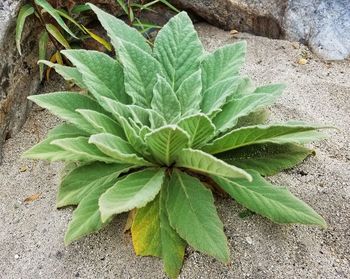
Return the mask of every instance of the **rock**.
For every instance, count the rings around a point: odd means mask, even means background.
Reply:
[[[35,21],[29,22],[25,26],[23,34],[22,56],[19,55],[15,45],[15,29],[17,12],[22,4],[21,0],[6,0],[0,2],[0,163],[1,161],[1,150],[5,139],[9,138],[19,130],[26,119],[29,109],[29,104],[27,101],[27,96],[35,92],[39,84],[37,61],[37,37],[33,34],[36,29]]]
[[[221,0],[214,1],[208,0],[174,0],[173,2],[178,6],[187,10],[191,11],[212,24],[228,30],[234,29],[272,38],[288,39],[288,40],[301,42],[307,45],[320,57],[327,60],[339,60],[344,59],[350,56],[350,1],[346,0],[316,0],[312,1],[304,0]]]

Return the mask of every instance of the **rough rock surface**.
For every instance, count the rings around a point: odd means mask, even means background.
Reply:
[[[220,26],[227,30],[234,29],[241,31],[248,32],[272,38],[278,38],[299,41],[306,44],[317,54],[321,57],[327,60],[340,60],[349,57],[350,53],[350,0],[315,0],[311,1],[307,0],[218,0],[214,1],[208,0],[173,0],[176,4],[195,13],[214,25]]]
[[[23,1],[17,0],[6,0],[0,2],[0,164],[1,162],[1,151],[4,140],[10,137],[19,131],[26,119],[29,109],[29,105],[26,99],[28,95],[35,92],[39,83],[38,74],[38,69],[36,64],[37,58],[37,41],[36,36],[32,36],[32,32],[37,27],[32,21],[30,29],[28,23],[23,33],[22,56],[19,55],[15,45],[15,24],[17,13]]]
[[[257,215],[242,219],[237,214],[244,209],[231,200],[221,198],[216,201],[228,238],[231,255],[230,265],[224,265],[207,256],[187,249],[186,259],[180,279],[245,279],[283,278],[288,279],[303,278],[338,279],[350,278],[350,143],[349,139],[350,129],[350,65],[349,61],[327,64],[316,58],[304,47],[297,48],[289,42],[258,37],[242,33],[235,39],[226,32],[201,23],[197,27],[207,50],[211,51],[220,46],[242,39],[247,40],[248,46],[247,62],[244,71],[259,85],[275,82],[285,82],[288,86],[282,98],[271,109],[273,121],[296,119],[334,125],[340,130],[326,130],[330,138],[313,145],[317,154],[298,167],[270,178],[277,184],[287,186],[293,193],[313,206],[327,221],[330,226],[326,230],[298,225],[277,225]],[[20,159],[21,153],[44,137],[48,130],[59,123],[57,119],[36,107],[20,133],[6,142],[3,163],[0,169],[0,277],[6,279],[26,278],[31,279],[111,278],[126,279],[165,279],[160,261],[155,258],[134,256],[130,235],[122,233],[127,215],[120,215],[102,231],[65,247],[63,241],[64,233],[73,208],[55,209],[56,193],[62,164]],[[311,55],[306,66],[296,63],[301,54],[307,52]],[[25,198],[39,193],[38,199],[31,202],[24,202]],[[58,87],[43,89],[47,92],[63,89]]]

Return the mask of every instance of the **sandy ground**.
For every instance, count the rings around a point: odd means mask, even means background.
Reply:
[[[248,57],[244,72],[248,74],[260,85],[272,82],[284,82],[289,85],[283,97],[271,108],[273,120],[297,119],[335,125],[340,130],[329,130],[329,139],[313,145],[318,155],[309,159],[300,166],[271,178],[275,182],[289,187],[291,191],[314,207],[328,222],[329,228],[325,230],[297,225],[291,226],[276,225],[261,217],[255,215],[241,220],[237,214],[244,209],[229,199],[218,199],[217,204],[228,238],[232,255],[230,265],[226,266],[211,258],[188,249],[181,278],[348,278],[350,273],[350,142],[348,137],[350,133],[350,62],[326,64],[312,56],[305,47],[298,48],[293,43],[240,34],[235,39],[227,33],[210,26],[203,24],[197,26],[204,44],[210,50],[243,38],[248,41]],[[57,210],[55,206],[56,191],[62,166],[58,163],[36,162],[19,158],[22,152],[44,137],[48,130],[59,122],[56,118],[35,108],[21,132],[5,144],[4,162],[0,169],[0,278],[122,278],[164,278],[159,259],[146,257],[142,258],[136,257],[133,252],[130,236],[122,232],[126,217],[122,215],[100,233],[85,238],[65,248],[63,241],[64,232],[71,216],[72,208]],[[308,63],[302,66],[297,63],[301,55],[309,56]],[[40,198],[31,202],[24,202],[25,198],[38,193]],[[46,92],[54,89],[45,87]]]

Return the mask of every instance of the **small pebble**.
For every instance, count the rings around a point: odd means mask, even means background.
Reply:
[[[17,254],[15,254],[14,258],[17,259],[19,259],[19,255]]]
[[[252,241],[251,237],[246,237],[246,242],[250,245],[254,244],[253,243],[253,239]]]

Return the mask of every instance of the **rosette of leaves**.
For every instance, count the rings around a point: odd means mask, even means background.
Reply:
[[[91,5],[109,36],[117,54],[117,58],[112,58],[103,53],[83,50],[67,50],[61,51],[76,67],[57,65],[57,70],[67,79],[72,79],[89,93],[59,92],[35,96],[28,98],[67,122],[49,131],[48,137],[25,153],[26,157],[53,161],[60,160],[66,162],[69,167],[60,185],[58,195],[58,207],[78,205],[69,224],[65,239],[67,244],[88,234],[99,230],[107,224],[118,214],[131,211],[130,217],[132,238],[136,255],[151,256],[163,258],[165,272],[173,279],[179,274],[182,265],[186,244],[225,263],[229,261],[229,251],[223,227],[214,204],[215,189],[225,192],[244,207],[277,223],[296,223],[326,226],[324,219],[305,203],[294,196],[285,188],[271,184],[263,178],[296,165],[313,152],[302,145],[321,138],[320,126],[298,122],[263,124],[267,119],[262,109],[276,100],[285,86],[279,84],[254,87],[248,78],[238,75],[243,62],[247,44],[243,42],[227,45],[211,53],[204,50],[190,19],[185,12],[176,15],[160,30],[152,49],[141,34],[114,17]]]

